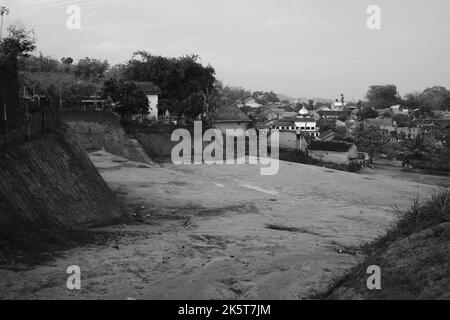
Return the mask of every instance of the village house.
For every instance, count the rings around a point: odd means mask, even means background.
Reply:
[[[321,133],[319,137],[319,140],[324,141],[328,141],[335,140],[336,136],[336,132],[334,130],[330,129],[326,131]]]
[[[246,130],[251,123],[251,121],[247,115],[238,108],[233,105],[229,106],[215,109],[212,114],[213,128],[219,129],[223,134],[226,134],[226,130],[229,129],[234,130],[239,129]]]
[[[309,112],[304,106],[295,117],[282,118],[274,122],[271,128],[275,130],[286,131],[290,131],[302,133],[306,136],[314,137],[315,138],[319,136],[319,129],[317,125],[317,121],[309,115]]]
[[[322,141],[314,140],[309,143],[308,149],[308,154],[311,158],[325,162],[340,164],[350,164],[353,160],[358,158],[358,150],[356,144],[334,141]]]
[[[399,105],[395,105],[390,107],[393,116],[394,115],[401,114],[405,115],[409,115],[409,110],[407,108],[403,108]]]
[[[347,106],[347,104],[346,103],[342,101],[340,102],[336,99],[334,103],[332,104],[330,109],[333,111],[338,111],[342,112]]]
[[[101,97],[97,95],[92,95],[94,96],[90,96],[86,99],[81,100],[80,103],[80,108],[81,110],[100,111],[104,110],[104,106],[105,100],[101,98]]]
[[[417,126],[413,127],[401,127],[397,126],[396,122],[389,118],[382,119],[378,118],[376,119],[366,119],[365,122],[366,126],[371,127],[371,126],[380,128],[381,130],[385,130],[390,136],[399,138],[403,135],[408,138],[414,139],[422,133],[422,128]]]
[[[245,107],[247,107],[253,109],[258,109],[262,107],[262,105],[258,103],[257,102],[254,98],[248,98],[244,100],[243,105]]]
[[[365,121],[365,125],[368,127],[375,126],[373,127],[378,127],[381,129],[393,130],[395,122],[390,118],[384,118],[386,119],[379,118],[375,118],[377,119],[366,119]]]
[[[258,117],[258,121],[261,123],[271,122],[272,121],[278,119],[278,115],[270,109],[263,109],[259,112]]]
[[[440,118],[441,119],[446,120],[450,120],[450,111],[446,110],[447,111],[438,110],[434,110],[433,112],[435,116]]]
[[[273,103],[275,104],[271,104],[264,109],[266,109],[271,110],[275,115],[276,113],[277,118],[282,118],[295,117],[297,114],[294,108],[288,104],[287,104]]]
[[[332,110],[328,108],[324,108],[318,111],[318,112],[322,119],[337,119],[342,116],[344,115],[344,111]]]
[[[148,114],[141,116],[143,115],[134,115],[133,118],[140,117],[144,118],[142,120],[146,119],[149,120],[158,120],[159,118],[158,102],[159,98],[160,90],[157,86],[150,82],[135,82],[138,87],[138,88],[144,91],[147,97],[148,101]]]
[[[308,144],[308,143],[304,135],[293,131],[279,131],[279,135],[278,144],[280,149],[294,150],[298,150],[304,152],[306,152]],[[271,146],[271,139],[268,140],[268,145]]]

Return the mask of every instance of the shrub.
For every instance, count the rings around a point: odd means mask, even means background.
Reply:
[[[400,239],[425,230],[431,227],[439,225],[443,223],[450,222],[450,190],[446,189],[433,195],[430,200],[421,204],[417,198],[411,207],[408,211],[404,212],[397,208],[395,210],[398,216],[398,219],[394,227],[389,230],[386,235],[380,238],[373,243],[363,247],[364,251],[372,251],[372,249],[377,248],[384,247],[398,239]]]

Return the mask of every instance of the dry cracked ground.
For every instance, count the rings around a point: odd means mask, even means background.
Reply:
[[[261,176],[259,166],[156,165],[143,165],[101,151],[90,155],[105,180],[142,219],[141,223],[102,228],[103,231],[121,234],[114,242],[101,245],[91,245],[69,250],[41,265],[14,271],[0,270],[0,298],[7,299],[266,299],[299,299],[308,298],[328,288],[333,281],[361,261],[362,257],[352,248],[381,234],[389,227],[395,217],[391,206],[407,208],[415,197],[426,198],[437,188],[433,178],[415,180],[393,173],[385,174],[381,171],[367,171],[361,174],[346,173],[319,167],[281,162],[279,173],[273,176]],[[81,266],[81,291],[69,291],[66,287],[66,268],[70,265]]]

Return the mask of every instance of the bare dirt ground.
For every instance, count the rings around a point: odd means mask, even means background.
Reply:
[[[104,228],[101,230],[120,234],[116,241],[103,245],[92,245],[66,251],[45,264],[13,271],[0,269],[0,298],[7,299],[210,299],[296,299],[307,298],[328,288],[333,280],[344,274],[363,258],[350,247],[371,240],[383,233],[394,219],[392,206],[408,207],[416,196],[426,199],[435,188],[431,180],[416,182],[372,172],[357,174],[298,164],[281,162],[279,174],[272,176],[260,176],[259,166],[243,165],[222,166],[192,165],[175,166],[171,164],[149,165],[134,162],[103,152],[96,152],[89,155],[106,181],[136,213],[141,223]],[[81,266],[82,290],[70,292],[66,287],[66,268],[70,265]]]

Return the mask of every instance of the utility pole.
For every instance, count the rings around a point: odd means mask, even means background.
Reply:
[[[9,9],[4,6],[1,6],[0,9],[1,20],[0,27],[0,40],[2,39],[3,27],[3,23],[4,15],[9,15]]]

